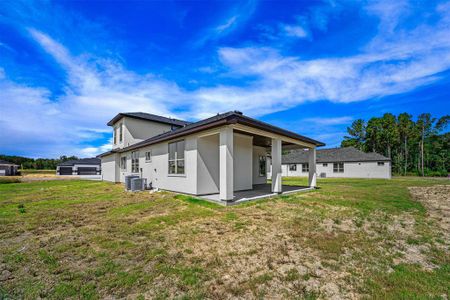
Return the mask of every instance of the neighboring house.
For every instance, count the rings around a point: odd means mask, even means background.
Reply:
[[[334,177],[357,178],[382,178],[391,179],[391,163],[390,159],[377,153],[365,153],[353,147],[346,147],[344,148],[323,149],[317,150],[317,161],[316,172],[319,177]],[[309,164],[307,151],[300,150],[296,150],[283,155],[282,162],[282,172],[283,176],[307,176],[309,172]]]
[[[113,128],[113,149],[100,155],[103,180],[114,182],[124,182],[126,175],[135,174],[147,179],[148,183],[154,188],[196,195],[207,195],[216,194],[218,199],[228,201],[233,200],[235,191],[253,190],[254,185],[267,183],[267,152],[272,152],[274,176],[272,178],[271,192],[282,193],[281,176],[281,158],[283,149],[299,149],[310,148],[311,160],[314,156],[316,147],[324,145],[323,143],[248,117],[237,111],[232,111],[193,123],[142,113],[120,113],[107,124]],[[315,172],[311,172],[309,186],[315,186]],[[316,164],[312,161],[312,171]]]
[[[3,160],[0,160],[0,176],[13,176],[18,175],[18,171],[19,165]]]
[[[56,172],[57,175],[71,175],[84,176],[101,175],[101,159],[97,158],[85,158],[83,159],[66,161],[58,164]]]

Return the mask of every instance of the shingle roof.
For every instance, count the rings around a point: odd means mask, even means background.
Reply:
[[[375,161],[390,161],[390,159],[380,154],[372,152],[368,153],[363,152],[353,147],[346,147],[344,148],[318,149],[316,153],[317,161],[319,163],[346,162],[352,162]],[[308,162],[308,152],[305,150],[294,150],[282,156],[282,164],[299,163],[304,163]]]
[[[143,141],[121,149],[113,149],[113,150],[99,155],[98,158],[112,153],[123,152],[164,141],[183,136],[196,132],[223,125],[240,123],[241,124],[250,126],[268,131],[313,144],[317,146],[322,146],[326,144],[312,139],[284,129],[280,128],[258,120],[245,116],[241,112],[235,111],[231,111],[226,113],[216,115],[212,117],[193,123],[191,123],[183,127],[155,136]]]
[[[100,165],[101,163],[101,159],[97,158],[83,158],[85,159],[73,160],[68,160],[57,165],[60,166],[72,166],[76,164],[83,165]]]
[[[13,163],[12,163],[5,160],[0,160],[0,165],[18,165]]]
[[[139,112],[128,112],[124,113],[120,113],[117,115],[107,123],[108,127],[113,125],[124,116],[139,119],[152,121],[166,124],[180,126],[184,126],[188,124],[190,124],[190,122],[185,121],[161,116],[147,113]]]

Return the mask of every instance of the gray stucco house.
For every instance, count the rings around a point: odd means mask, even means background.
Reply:
[[[377,153],[365,153],[353,147],[345,147],[343,148],[321,149],[317,151],[316,170],[317,176],[322,177],[366,178],[380,178],[391,179],[391,162],[389,158]],[[309,176],[309,164],[307,151],[301,150],[294,150],[283,155],[282,160],[282,176]]]
[[[57,165],[56,175],[67,175],[86,176],[101,175],[101,159],[97,158],[86,158],[82,159],[74,160],[69,160],[61,163]]]
[[[18,171],[19,165],[3,160],[0,160],[0,176],[13,176],[18,175]]]
[[[309,182],[309,187],[315,187],[316,183],[315,161],[316,147],[325,145],[318,141],[246,116],[237,111],[230,111],[194,123],[143,113],[118,113],[107,125],[113,127],[113,150],[100,155],[103,180],[114,182],[124,182],[125,176],[134,174],[146,179],[149,184],[154,188],[195,195],[209,195],[210,199],[221,201],[236,201],[239,191],[252,191],[262,186],[267,186],[267,156],[270,151],[272,158],[272,184],[267,188],[269,193],[282,193],[284,188],[281,183],[282,167],[282,151],[289,149],[308,149],[308,157],[311,163]]]

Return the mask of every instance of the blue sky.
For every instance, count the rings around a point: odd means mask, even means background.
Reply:
[[[87,157],[108,150],[112,132],[106,122],[119,112],[141,111],[186,119],[193,121],[221,112],[240,109],[245,114],[320,140],[331,146],[338,146],[352,120],[381,115],[386,112],[419,114],[426,111],[438,116],[450,113],[450,2],[434,1],[400,1],[191,1],[100,2],[86,1],[45,2],[41,1],[0,1],[0,153],[40,157],[56,157],[63,154]]]

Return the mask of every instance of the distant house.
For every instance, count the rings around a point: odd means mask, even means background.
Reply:
[[[316,173],[318,177],[334,177],[357,178],[382,178],[391,179],[391,162],[389,158],[377,153],[365,153],[353,147],[325,149],[317,150],[316,159]],[[294,150],[283,155],[282,160],[282,176],[308,176],[309,170],[308,151],[302,150]]]
[[[18,171],[19,165],[3,160],[0,160],[0,176],[13,176],[18,175]]]
[[[78,175],[82,176],[95,175],[101,175],[101,159],[97,158],[85,158],[83,159],[75,160],[71,160],[61,163],[57,166],[56,175]]]

